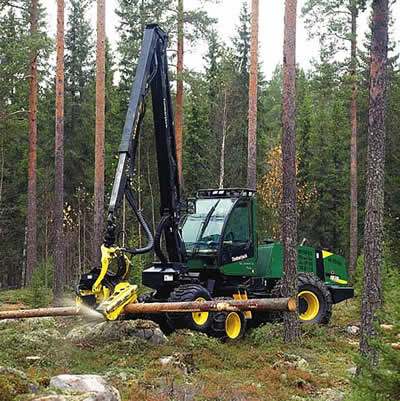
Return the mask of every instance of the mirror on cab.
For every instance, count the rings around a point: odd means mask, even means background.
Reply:
[[[186,201],[186,213],[189,214],[195,214],[196,212],[196,199],[194,198],[188,198]]]

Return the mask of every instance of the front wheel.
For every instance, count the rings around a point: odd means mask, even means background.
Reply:
[[[217,312],[212,312],[212,320],[210,329],[208,333],[211,336],[219,338],[224,341],[236,341],[240,339],[244,336],[246,329],[246,321],[244,312],[240,311],[236,312],[237,311],[219,311]],[[214,300],[229,300],[232,298],[217,298]]]
[[[211,324],[211,314],[208,312],[196,312],[190,313],[176,312],[167,313],[167,320],[170,325],[175,328],[187,328],[198,331],[205,332],[208,330]],[[190,302],[197,301],[199,302],[212,300],[212,297],[207,289],[200,285],[194,284],[184,285],[180,286],[173,291],[168,298],[168,302]]]

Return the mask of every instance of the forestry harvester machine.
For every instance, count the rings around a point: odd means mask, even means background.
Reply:
[[[138,303],[183,302],[221,300],[251,300],[282,297],[283,256],[282,245],[268,240],[259,245],[256,230],[256,191],[244,188],[199,190],[195,199],[185,202],[186,216],[181,220],[183,205],[178,175],[173,112],[170,90],[166,49],[168,36],[154,23],[146,27],[134,84],[131,94],[119,152],[119,160],[110,201],[107,224],[102,251],[101,267],[82,275],[77,288],[77,302],[83,303],[100,311],[110,320],[130,317],[125,308],[127,304]],[[317,323],[328,323],[333,305],[353,296],[353,289],[347,285],[347,272],[343,258],[326,251],[303,246],[298,246],[299,317],[302,322]],[[160,190],[160,209],[161,219],[153,236],[135,201],[132,186],[136,153],[147,99],[150,89],[153,109],[154,128]],[[272,314],[258,311],[225,310],[213,312],[178,313],[174,311],[153,317],[165,329],[188,328],[234,339],[242,335],[248,322],[259,323],[268,320]],[[147,245],[142,248],[131,248],[115,245],[119,235],[116,225],[116,214],[125,196],[147,238]],[[154,290],[141,296],[137,295],[137,286],[128,282],[131,265],[129,257],[153,251],[159,260],[142,271],[142,284]],[[112,261],[117,263],[118,269],[113,273],[109,267]],[[163,236],[166,253],[160,244]]]

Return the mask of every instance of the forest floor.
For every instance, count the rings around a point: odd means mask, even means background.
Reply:
[[[0,324],[0,366],[17,369],[24,372],[30,381],[36,384],[40,390],[45,392],[51,377],[60,374],[95,374],[107,376],[112,385],[119,390],[123,401],[145,400],[150,401],[184,400],[209,401],[253,401],[314,400],[337,401],[344,400],[351,387],[351,369],[355,366],[354,357],[358,349],[358,334],[349,334],[348,326],[359,326],[358,300],[349,300],[335,306],[331,322],[328,326],[302,325],[302,342],[296,346],[283,343],[283,324],[268,324],[248,332],[245,338],[235,343],[224,343],[200,333],[180,330],[170,335],[166,344],[156,345],[133,338],[118,342],[103,343],[99,341],[74,345],[65,340],[65,335],[75,326],[82,323],[82,318],[70,317],[43,319],[41,324],[29,325],[29,318],[18,324]],[[22,291],[0,292],[0,309],[29,306],[29,297]],[[168,356],[173,362],[163,367],[161,359]],[[5,394],[1,398],[2,384],[2,379],[0,370],[0,400],[8,401]],[[30,400],[27,396],[15,396],[9,400]]]

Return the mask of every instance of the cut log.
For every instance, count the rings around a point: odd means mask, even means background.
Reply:
[[[266,298],[262,299],[236,300],[224,300],[196,302],[145,303],[134,303],[126,305],[123,311],[130,313],[153,313],[176,312],[196,312],[219,311],[288,311],[292,312],[296,311],[296,300],[293,298]]]
[[[266,298],[264,299],[236,300],[219,300],[199,302],[174,302],[152,303],[135,303],[129,304],[124,308],[124,312],[133,313],[149,313],[154,314],[168,312],[195,312],[218,311],[286,311],[292,312],[296,311],[296,300],[293,298]],[[46,308],[6,311],[0,311],[0,319],[10,319],[39,317],[62,316],[72,316],[85,313],[85,310],[80,310],[79,307],[58,307],[56,308]]]
[[[28,309],[22,310],[4,311],[0,311],[0,319],[7,319],[26,318],[39,317],[62,316],[71,316],[79,314],[79,309],[76,307],[58,307],[56,308],[50,308]]]

